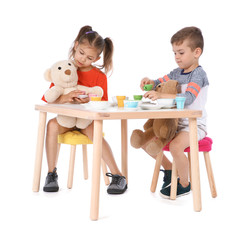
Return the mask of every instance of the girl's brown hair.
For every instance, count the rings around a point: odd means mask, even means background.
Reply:
[[[103,65],[96,66],[100,69],[105,69],[105,74],[109,73],[108,72],[113,70],[113,63],[112,59],[113,55],[113,43],[111,39],[107,38],[103,39],[96,31],[93,31],[91,26],[85,26],[80,29],[80,30],[76,38],[73,43],[73,45],[69,52],[69,58],[74,58],[75,52],[74,46],[77,41],[80,44],[87,43],[91,46],[97,49],[99,56],[103,51]]]
[[[171,44],[175,44],[174,43],[178,45],[182,44],[186,39],[189,40],[189,46],[192,50],[193,51],[197,48],[201,48],[201,49],[203,53],[204,41],[203,36],[201,31],[199,28],[195,27],[187,27],[180,30],[172,36],[171,40]]]

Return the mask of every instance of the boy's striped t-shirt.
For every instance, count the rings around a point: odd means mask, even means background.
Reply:
[[[197,126],[206,131],[206,112],[205,107],[207,99],[207,95],[209,83],[206,73],[201,66],[199,66],[192,71],[188,73],[184,73],[184,70],[180,68],[175,69],[168,74],[162,77],[155,80],[154,89],[159,84],[167,81],[170,79],[178,81],[181,91],[181,95],[186,96],[185,107],[187,109],[191,109],[202,110],[202,117],[197,119]],[[188,126],[188,119],[180,119],[179,124],[181,126]]]

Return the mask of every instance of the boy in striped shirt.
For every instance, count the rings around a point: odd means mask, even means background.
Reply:
[[[206,113],[205,106],[207,98],[207,93],[209,84],[206,73],[199,64],[199,59],[203,51],[204,42],[201,30],[196,27],[186,27],[174,34],[171,39],[172,48],[175,56],[175,60],[179,67],[175,69],[163,77],[156,80],[152,80],[148,78],[141,79],[141,86],[142,91],[145,84],[153,84],[154,90],[158,84],[165,82],[171,79],[178,81],[181,89],[181,95],[186,97],[185,106],[186,109],[193,109],[202,110],[202,117],[197,119],[198,135],[198,140],[202,139],[207,135],[206,124]],[[189,162],[183,150],[189,146],[189,126],[188,119],[184,118],[185,119],[179,119],[178,130],[176,135],[170,144],[169,147],[173,159],[176,163],[179,179],[178,178],[177,197],[189,193],[191,188],[188,178]],[[165,170],[164,183],[160,192],[164,198],[170,198],[171,171],[172,167],[171,163],[164,155],[162,165]],[[143,97],[155,100],[159,98],[174,98],[177,96],[167,94],[159,93],[155,91],[149,91]],[[146,151],[145,146],[142,147]],[[155,158],[157,156],[151,156]]]

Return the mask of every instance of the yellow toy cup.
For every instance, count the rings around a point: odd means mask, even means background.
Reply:
[[[124,101],[126,98],[126,96],[116,96],[117,101],[118,105],[118,107],[124,107]]]
[[[90,100],[93,101],[101,101],[101,97],[90,97]]]

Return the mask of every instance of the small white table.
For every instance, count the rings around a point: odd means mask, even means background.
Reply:
[[[201,203],[200,180],[199,170],[198,151],[197,124],[197,118],[202,116],[202,112],[199,110],[180,110],[176,109],[154,110],[144,110],[130,111],[117,108],[112,108],[105,110],[88,110],[85,105],[75,104],[44,104],[42,105],[35,105],[35,110],[39,110],[39,119],[36,154],[33,183],[33,192],[39,192],[43,152],[47,112],[52,113],[69,116],[88,119],[92,119],[94,123],[93,154],[92,185],[90,215],[91,220],[97,220],[99,215],[99,202],[100,180],[100,169],[102,148],[103,126],[103,120],[112,120],[116,119],[121,120],[121,151],[122,173],[127,179],[128,173],[128,169],[127,160],[128,156],[127,151],[128,147],[127,136],[127,119],[143,119],[174,118],[189,118],[190,144],[191,158],[193,169],[192,179],[193,185],[193,191],[194,211],[201,211]]]

